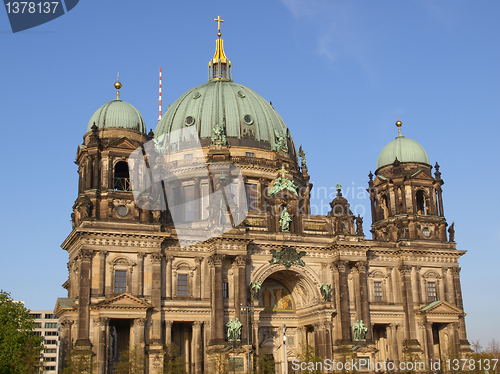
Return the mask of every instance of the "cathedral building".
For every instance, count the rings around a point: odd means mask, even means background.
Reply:
[[[217,373],[223,365],[231,365],[233,372],[249,372],[271,362],[276,373],[293,372],[293,365],[310,345],[320,360],[364,359],[372,362],[435,361],[463,355],[470,350],[466,335],[458,259],[466,252],[456,249],[453,226],[445,220],[440,165],[432,166],[422,145],[401,135],[401,121],[396,122],[399,134],[381,150],[374,175],[370,172],[367,186],[371,202],[372,240],[364,237],[362,217],[354,216],[339,184],[328,215],[310,215],[311,184],[303,149],[297,150],[289,130],[271,103],[249,88],[232,81],[232,64],[226,57],[219,27],[215,56],[208,62],[209,81],[187,91],[165,112],[155,130],[148,133],[140,112],[119,98],[120,82],[116,82],[116,99],[104,104],[92,115],[76,155],[78,170],[78,195],[72,208],[72,230],[61,247],[69,253],[67,297],[58,299],[54,310],[61,324],[60,368],[69,363],[70,352],[92,360],[94,374],[112,374],[119,357],[126,349],[138,351],[145,362],[147,374],[162,373],[170,347],[176,346],[189,374]],[[175,134],[190,138],[180,146],[174,147]],[[359,372],[373,372],[372,367],[360,365]],[[165,153],[164,140],[170,141]]]

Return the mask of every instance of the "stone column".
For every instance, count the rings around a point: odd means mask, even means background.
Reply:
[[[108,253],[107,251],[103,250],[99,252],[100,263],[99,268],[99,281],[98,296],[102,296],[101,297],[105,296],[105,278],[106,268],[105,270],[106,262],[106,257]]]
[[[454,288],[454,283],[451,268],[443,268],[443,282],[445,286],[445,297],[446,301],[450,303],[452,305],[456,305],[455,293]]]
[[[398,338],[397,330],[398,324],[394,323],[392,323],[391,325],[390,323],[391,339],[392,355],[392,359],[395,363],[395,367],[398,367],[399,363]]]
[[[320,323],[315,323],[313,326],[314,330],[315,342],[315,348],[316,352],[321,359],[324,360],[325,358],[325,345],[324,347],[323,325]]]
[[[390,303],[395,303],[393,283],[393,266],[388,266],[386,267],[387,279],[387,286],[386,291],[387,289],[387,301]]]
[[[302,347],[306,347],[308,342],[307,341],[307,330],[306,326],[298,326],[297,329],[297,334],[296,336],[298,341],[297,342],[297,346],[299,347],[304,346]]]
[[[203,358],[202,343],[202,339],[201,328],[202,322],[196,320],[193,324],[193,332],[192,337],[194,344],[193,354],[194,368],[194,374],[202,374],[202,362]]]
[[[211,267],[214,269],[214,285],[212,289],[212,325],[211,344],[224,344],[225,341],[224,336],[224,318],[223,295],[223,285],[222,268],[225,256],[226,255],[214,254],[209,259]]]
[[[432,322],[428,321],[424,323],[426,335],[426,339],[427,351],[429,362],[429,363],[434,360],[434,346],[433,337],[432,326]]]
[[[368,293],[366,272],[367,262],[362,261],[355,263],[359,273],[359,279],[361,310],[361,316],[364,324],[368,329],[365,337],[367,342],[372,342],[373,338],[371,322],[369,306]]]
[[[96,358],[98,370],[99,374],[105,374],[107,371],[106,349],[107,347],[107,331],[109,322],[109,318],[98,318],[94,320],[94,324],[97,328],[98,338],[97,356]]]
[[[152,325],[152,329],[151,338],[154,343],[159,344],[161,343],[161,284],[162,286],[161,268],[162,254],[158,252],[153,252],[155,253],[151,253],[150,258],[152,266],[152,283],[151,302],[154,308],[151,315]]]
[[[193,297],[196,299],[201,299],[201,295],[202,285],[203,284],[202,280],[201,269],[203,265],[203,257],[196,257],[195,260],[196,266],[194,278],[194,290]]]
[[[63,320],[60,322],[61,328],[61,335],[59,355],[59,359],[58,364],[59,372],[61,373],[63,368],[65,367],[66,363],[67,356],[72,345],[72,336],[71,331],[74,321],[70,320]]]
[[[438,198],[439,211],[439,215],[440,217],[444,217],[444,211],[442,197],[442,191],[440,186],[436,187]]]
[[[79,283],[79,290],[78,321],[77,345],[83,345],[90,346],[91,344],[89,338],[89,313],[90,291],[91,282],[90,275],[92,254],[92,250],[88,249],[81,249],[79,253],[80,260],[80,264],[79,268],[80,272]]]
[[[166,263],[166,298],[171,300],[172,296],[172,266],[173,256],[169,255],[167,255],[166,257],[165,255]]]
[[[405,338],[409,340],[416,341],[417,337],[416,332],[415,316],[413,299],[411,279],[411,275],[412,267],[407,265],[402,265],[399,269],[400,273],[402,277],[402,288],[403,304],[403,308],[405,315],[405,323],[406,327],[405,332]]]
[[[165,320],[165,346],[168,347],[171,345],[172,331],[172,327],[173,321]]]
[[[183,329],[183,338],[185,357],[184,356],[185,360],[186,373],[190,373],[190,366],[192,358],[191,355],[192,353],[190,347],[189,330],[188,326]]]
[[[137,264],[138,274],[137,276],[138,280],[137,285],[136,296],[141,297],[143,296],[144,292],[143,293],[144,287],[144,278],[143,273],[144,275],[144,261],[145,253],[138,253],[137,256]]]
[[[239,302],[235,309],[240,310],[241,305],[246,307],[248,303],[247,296],[247,291],[248,289],[246,281],[246,272],[247,256],[237,256],[235,260],[236,264],[237,264],[238,274]],[[247,309],[245,312],[240,314],[240,320],[243,325],[242,328],[241,341],[244,346],[247,342],[247,325],[246,321],[247,315],[245,314],[250,312]]]
[[[194,212],[194,221],[202,219],[201,218],[201,213],[202,205],[201,207],[202,202],[200,188],[200,179],[201,178],[197,177],[193,178],[194,182],[194,199],[195,203]]]
[[[325,359],[332,359],[333,357],[332,333],[332,324],[328,322],[328,323],[325,324],[325,331],[324,329],[325,335],[325,349],[326,353],[325,355]]]
[[[453,285],[455,293],[456,306],[463,311],[463,302],[461,290],[460,275],[461,267],[455,267],[451,269],[453,280]],[[467,340],[464,316],[461,316],[459,320],[460,325],[459,332],[459,337],[461,341],[464,341],[464,344],[468,344]]]
[[[348,261],[338,261],[336,265],[339,275],[339,282],[340,304],[341,325],[342,337],[343,341],[351,341],[350,330],[350,320],[348,298],[347,270]]]
[[[138,347],[139,351],[140,354],[144,355],[145,353],[145,327],[147,320],[144,318],[138,318],[133,320],[132,330],[133,332],[134,342],[133,346],[129,348],[134,348]]]

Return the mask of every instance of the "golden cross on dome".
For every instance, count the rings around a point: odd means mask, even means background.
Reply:
[[[217,19],[215,19],[213,20],[218,22],[218,28],[219,34],[221,29],[220,26],[221,22],[225,22],[224,21],[223,19],[222,21],[219,15]]]

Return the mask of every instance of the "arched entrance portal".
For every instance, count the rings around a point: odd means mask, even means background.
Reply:
[[[256,353],[260,362],[266,365],[273,359],[276,373],[284,373],[284,366],[283,325],[286,325],[287,359],[289,368],[291,373],[291,363],[294,359],[298,359],[303,350],[309,346],[314,347],[316,354],[324,359],[332,357],[332,315],[334,311],[330,303],[324,303],[319,290],[321,284],[315,273],[305,267],[294,265],[288,269],[281,265],[267,265],[257,271],[255,275],[255,282],[262,282],[261,290],[254,316],[254,335],[256,339]]]

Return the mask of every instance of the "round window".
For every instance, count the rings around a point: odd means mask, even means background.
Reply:
[[[237,92],[238,96],[242,98],[246,97],[245,96],[244,92],[240,90],[240,91]]]
[[[245,115],[243,119],[246,124],[249,125],[253,124],[253,120],[251,116],[247,114],[248,115]]]
[[[197,99],[201,97],[201,95],[197,90],[196,92],[194,92],[192,97],[194,98],[192,99]]]
[[[116,210],[117,214],[122,217],[123,217],[127,216],[128,212],[128,208],[126,207],[127,206],[121,205],[116,208]]]
[[[195,122],[195,121],[194,117],[190,116],[186,117],[185,121],[185,125],[188,126],[192,126]]]
[[[427,237],[431,236],[430,235],[430,231],[429,228],[425,227],[422,231],[424,236]]]

